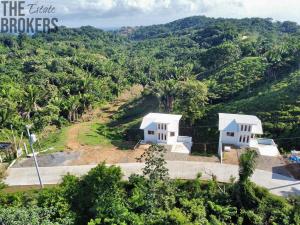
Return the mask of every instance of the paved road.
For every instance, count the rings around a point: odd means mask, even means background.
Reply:
[[[194,179],[200,171],[203,179],[211,179],[211,175],[214,174],[220,182],[228,182],[232,176],[234,177],[238,177],[238,167],[234,165],[230,165],[205,162],[192,162],[168,161],[168,167],[171,178]],[[256,170],[252,178],[252,181],[259,185],[267,188],[276,195],[285,196],[292,194],[300,195],[300,181],[284,176],[267,171],[260,170]],[[88,166],[73,166],[51,167],[42,167],[40,168],[42,180],[46,184],[56,184],[60,182],[63,175],[65,175],[69,173],[74,175],[81,176],[97,165],[90,165]],[[8,171],[8,176],[5,181],[6,184],[10,186],[33,185],[39,184],[37,177],[36,172],[34,167],[30,167],[26,168],[10,168]],[[124,178],[127,179],[131,174],[135,173],[140,174],[144,164],[136,163],[127,163],[125,164],[116,164],[122,168],[124,174]]]

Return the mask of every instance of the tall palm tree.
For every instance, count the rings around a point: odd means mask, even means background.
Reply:
[[[152,93],[156,95],[160,102],[160,103],[163,107],[165,112],[172,112],[176,95],[178,87],[178,85],[177,81],[170,79],[172,80],[167,80],[155,83],[151,91]]]
[[[258,155],[258,153],[253,149],[249,148],[245,150],[247,151],[241,155],[239,161],[239,183],[244,184],[248,182],[253,174],[255,170],[256,166],[256,162]]]
[[[245,153],[244,153],[240,156],[239,167],[239,180],[236,184],[235,187],[235,191],[233,192],[236,202],[239,206],[240,208],[244,207],[245,208],[251,208],[256,207],[260,200],[256,195],[255,191],[251,182],[250,183],[250,178],[253,174],[255,170],[256,164],[256,160],[258,155],[255,149],[248,148]]]
[[[30,116],[31,112],[35,112],[39,110],[38,109],[37,101],[40,95],[39,93],[39,89],[36,86],[30,85],[26,88],[24,95],[24,105],[26,113],[28,119],[30,119]]]

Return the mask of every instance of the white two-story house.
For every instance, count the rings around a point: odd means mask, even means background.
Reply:
[[[262,122],[258,117],[251,115],[231,114],[223,113],[219,113],[219,133],[220,131],[219,140],[219,155],[221,155],[223,150],[223,145],[232,145],[238,147],[238,148],[249,147],[258,149],[262,155],[275,156],[279,154],[279,152],[276,145],[272,139],[267,139],[257,138],[257,136],[263,134]]]
[[[143,143],[164,144],[173,146],[172,151],[182,153],[190,153],[192,145],[192,137],[179,136],[179,123],[182,117],[181,115],[166,114],[158,113],[150,113],[144,117],[142,123],[140,127],[144,132],[144,138]]]

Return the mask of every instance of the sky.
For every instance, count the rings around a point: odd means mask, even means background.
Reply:
[[[170,22],[181,18],[198,15],[204,15],[210,17],[237,18],[253,17],[272,18],[279,21],[285,21],[287,20],[294,21],[300,24],[300,0],[36,0],[37,4],[52,5],[56,8],[55,16],[60,20],[59,25],[71,27],[78,27],[84,25],[90,25],[101,28],[115,28],[123,26],[133,26],[159,24]]]

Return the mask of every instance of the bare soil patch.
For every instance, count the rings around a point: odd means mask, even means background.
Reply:
[[[300,164],[294,163],[289,162],[286,158],[285,160],[286,164],[286,168],[289,172],[295,179],[300,180]]]
[[[83,117],[83,121],[79,123],[75,124],[68,130],[67,137],[67,144],[66,144],[68,151],[75,151],[80,153],[79,157],[69,162],[68,161],[68,165],[79,165],[96,164],[104,161],[112,164],[117,163],[136,162],[136,158],[140,156],[143,153],[144,149],[130,150],[125,151],[119,149],[115,146],[111,146],[103,145],[99,144],[99,146],[91,146],[85,145],[79,141],[78,137],[80,132],[86,132],[92,124],[96,122],[104,124],[110,122],[113,115],[117,112],[119,108],[130,100],[140,95],[143,89],[141,86],[136,85],[129,90],[124,91],[119,97],[118,99],[108,106],[102,109],[98,109],[89,112]]]
[[[285,160],[282,156],[274,157],[259,155],[257,161],[257,169],[268,171],[290,177],[294,177],[296,179],[300,179],[300,165],[295,165],[291,164]],[[224,154],[224,158],[223,163],[228,164],[238,165],[239,163],[239,158],[241,154],[242,154],[244,150],[242,149],[233,149],[229,152],[225,152]]]
[[[235,149],[231,149],[231,151],[229,152],[224,152],[223,163],[225,164],[229,164],[238,165],[239,163],[239,155],[238,151],[240,150]]]

